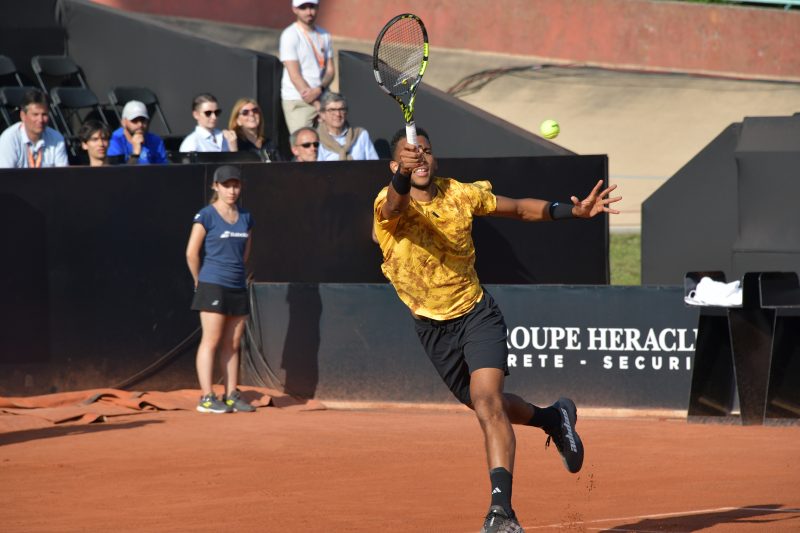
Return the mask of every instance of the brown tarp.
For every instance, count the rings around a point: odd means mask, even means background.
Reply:
[[[200,391],[189,389],[170,391],[126,391],[114,389],[92,389],[87,390],[27,397],[0,397],[0,432],[59,424],[86,424],[105,421],[107,417],[134,415],[156,410],[194,410],[200,397]],[[268,406],[299,410],[315,410],[326,409],[319,401],[296,398],[272,389],[242,386],[240,390],[243,398],[252,405],[259,408]],[[220,396],[223,392],[222,387],[215,387],[215,392]]]

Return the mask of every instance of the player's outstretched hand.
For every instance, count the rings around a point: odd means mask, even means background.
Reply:
[[[612,185],[601,191],[600,190],[603,184],[603,180],[599,180],[588,196],[584,200],[579,200],[576,196],[572,196],[571,200],[574,205],[572,212],[575,217],[584,218],[590,218],[604,212],[618,215],[620,211],[607,207],[611,204],[621,200],[622,196],[610,197],[610,193],[617,188],[617,185]]]

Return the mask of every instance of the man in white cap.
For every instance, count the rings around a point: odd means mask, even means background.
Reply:
[[[331,36],[329,32],[315,25],[319,4],[319,0],[292,0],[292,10],[296,17],[296,21],[282,32],[280,39],[280,59],[284,66],[281,87],[282,105],[287,126],[289,132],[297,131],[301,127],[310,126],[319,109],[319,98],[334,79],[335,73]]]
[[[141,101],[131,100],[124,105],[121,120],[122,126],[112,133],[107,154],[109,157],[118,156],[123,156],[124,161],[129,164],[160,164],[167,163],[166,149],[163,140],[156,135],[148,132],[149,122],[149,114],[145,105]]]

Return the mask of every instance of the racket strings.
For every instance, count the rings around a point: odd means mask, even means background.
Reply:
[[[384,34],[378,47],[377,54],[378,59],[377,67],[384,85],[392,94],[397,95],[407,94],[415,85],[420,77],[421,67],[425,58],[425,39],[422,28],[414,19],[401,19],[388,28]]]

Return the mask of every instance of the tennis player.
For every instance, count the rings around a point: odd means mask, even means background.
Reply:
[[[213,196],[210,204],[199,211],[195,216],[186,252],[187,262],[195,284],[195,292],[191,308],[199,312],[202,331],[202,335],[196,358],[196,366],[202,394],[196,410],[205,413],[228,413],[236,411],[251,412],[256,409],[242,399],[237,389],[240,343],[249,309],[245,265],[251,247],[253,222],[249,212],[236,206],[242,187],[240,169],[234,166],[226,165],[218,168],[213,175]],[[212,389],[214,359],[218,348],[224,373],[225,395],[222,399],[217,398]],[[201,247],[206,251],[201,267]]]
[[[508,375],[506,334],[507,330],[503,316],[492,297],[480,284],[474,267],[475,251],[471,235],[473,217],[486,215],[506,217],[532,222],[574,218],[590,218],[603,213],[619,213],[608,206],[622,198],[609,196],[615,185],[601,191],[601,180],[583,201],[573,196],[567,204],[529,198],[513,199],[493,194],[490,182],[460,183],[452,178],[435,177],[437,167],[428,134],[422,129],[417,129],[419,147],[406,143],[404,128],[392,140],[391,183],[379,193],[374,203],[374,235],[383,253],[382,270],[413,315],[417,334],[436,370],[458,400],[474,410],[483,431],[491,485],[491,501],[482,532],[522,532],[511,504],[515,441],[512,423],[540,427],[555,444],[568,470],[575,473],[581,469],[584,454],[583,445],[576,431],[577,411],[573,400],[562,398],[549,407],[538,407],[513,394],[504,392],[504,377]]]

